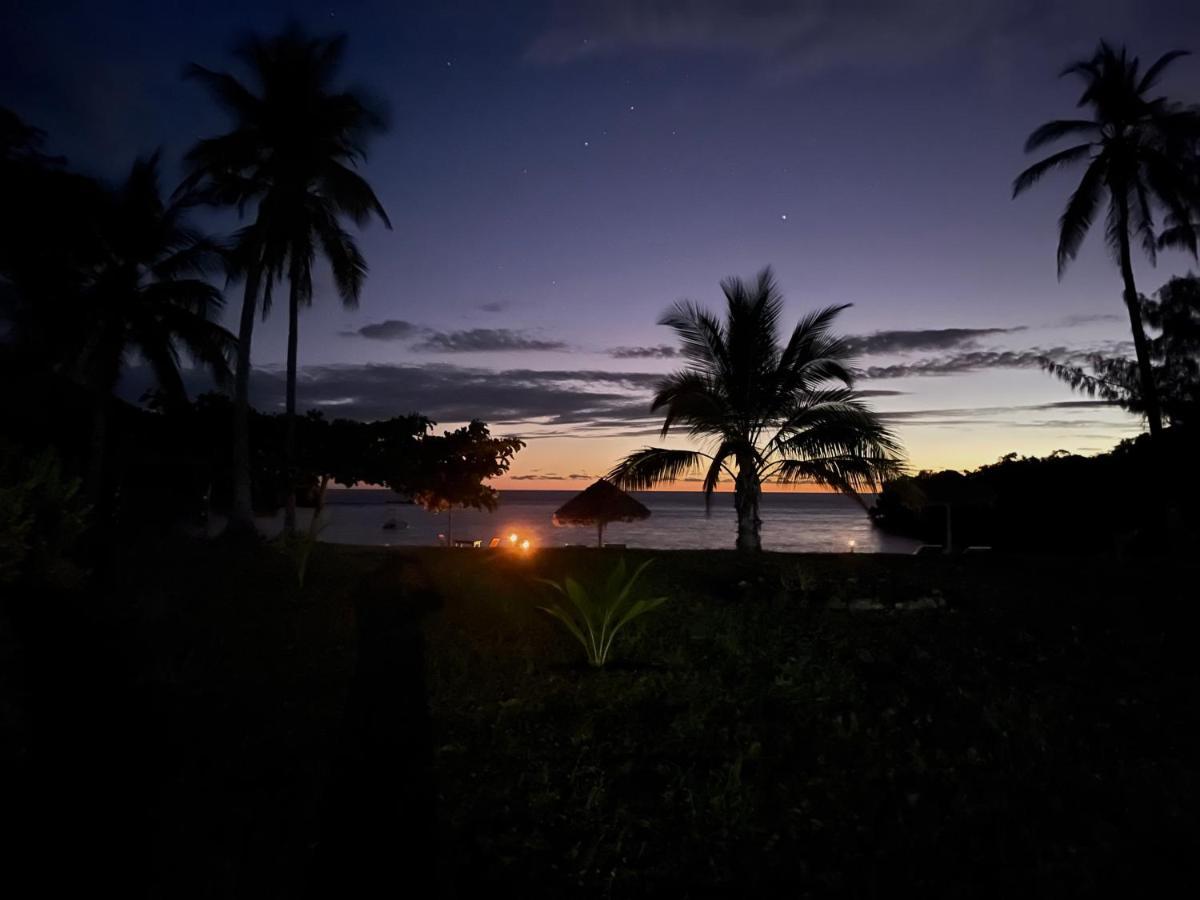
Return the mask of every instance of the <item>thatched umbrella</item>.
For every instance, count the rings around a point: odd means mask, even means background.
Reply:
[[[597,525],[598,546],[603,547],[604,528],[611,521],[629,522],[643,520],[649,517],[651,513],[644,505],[606,480],[600,479],[560,507],[553,515],[554,525]]]

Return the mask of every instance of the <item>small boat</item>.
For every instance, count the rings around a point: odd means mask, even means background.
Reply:
[[[384,522],[382,526],[383,530],[388,530],[407,529],[409,524],[405,521],[399,520],[393,516]]]

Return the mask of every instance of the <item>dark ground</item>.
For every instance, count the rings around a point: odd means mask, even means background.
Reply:
[[[533,607],[549,599],[533,575],[589,577],[615,559],[597,551],[542,551],[529,560],[476,551],[319,549],[303,591],[275,551],[175,545],[130,552],[83,595],[6,596],[0,626],[0,716],[14,832],[3,844],[44,895],[115,885],[125,897],[468,896],[484,889],[507,896],[779,896],[872,896],[919,891],[934,896],[1086,896],[1117,891],[1142,895],[1179,878],[1193,879],[1200,843],[1200,678],[1194,660],[1198,567],[1189,563],[1120,564],[1105,559],[936,559],[768,555],[750,563],[733,553],[658,553],[647,587],[672,599],[630,632],[610,670],[581,667],[578,646]],[[940,608],[896,611],[921,598]]]

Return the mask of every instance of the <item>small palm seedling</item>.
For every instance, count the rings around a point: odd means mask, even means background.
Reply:
[[[289,532],[285,529],[278,539],[280,549],[291,561],[297,577],[298,587],[303,589],[311,555],[318,541],[320,534],[329,523],[321,521],[321,508],[316,508],[305,532]]]
[[[596,668],[603,667],[608,660],[615,637],[620,630],[631,621],[661,606],[668,598],[662,597],[634,599],[634,588],[639,577],[653,560],[645,561],[629,575],[623,557],[607,579],[591,591],[569,576],[560,583],[547,579],[538,579],[551,587],[565,599],[566,604],[538,607],[543,611],[561,622],[584,648],[589,664]]]

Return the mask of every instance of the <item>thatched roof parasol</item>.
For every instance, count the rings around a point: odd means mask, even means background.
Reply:
[[[597,525],[598,546],[603,547],[603,532],[606,525],[613,521],[629,522],[643,520],[651,515],[650,510],[637,500],[604,479],[599,479],[585,490],[567,502],[553,514],[554,525]]]

